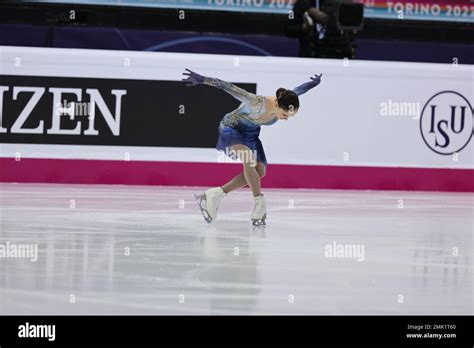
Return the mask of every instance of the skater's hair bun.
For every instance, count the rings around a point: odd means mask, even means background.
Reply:
[[[283,88],[278,88],[276,92],[277,102],[278,102],[278,106],[286,111],[290,111],[291,108],[293,110],[291,111],[296,111],[299,107],[299,99],[297,94],[291,90],[290,90]]]

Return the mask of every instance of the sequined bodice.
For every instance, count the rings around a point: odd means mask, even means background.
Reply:
[[[244,90],[231,83],[214,78],[205,77],[204,84],[216,87],[224,90],[236,98],[241,101],[241,103],[238,108],[226,114],[221,121],[221,125],[231,127],[238,128],[242,127],[249,128],[254,128],[259,127],[262,125],[271,125],[277,122],[278,117],[266,114],[266,100],[265,96],[258,96]]]

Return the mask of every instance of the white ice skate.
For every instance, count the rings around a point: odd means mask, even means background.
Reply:
[[[204,193],[200,195],[194,195],[201,210],[201,212],[206,222],[209,223],[217,217],[217,213],[220,201],[226,194],[220,186],[215,188],[210,188]]]
[[[256,226],[266,225],[266,203],[263,195],[260,195],[255,197],[255,204],[254,209],[250,216],[253,225]]]

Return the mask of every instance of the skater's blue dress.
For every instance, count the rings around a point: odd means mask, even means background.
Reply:
[[[249,147],[254,153],[258,162],[262,162],[266,167],[267,161],[263,147],[259,137],[261,125],[271,125],[277,122],[278,118],[275,116],[266,115],[266,97],[253,94],[228,82],[216,78],[204,77],[203,83],[215,87],[219,88],[225,91],[241,102],[238,108],[226,114],[222,119],[218,128],[218,139],[216,149],[224,152],[231,158],[236,159],[230,148],[234,144],[243,144]]]

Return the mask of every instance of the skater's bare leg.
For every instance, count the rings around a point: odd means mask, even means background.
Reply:
[[[225,193],[228,193],[234,190],[247,185],[245,178],[243,173],[241,173],[237,175],[224,185],[222,186],[221,187]]]
[[[266,172],[266,168],[262,161],[258,161],[257,164],[256,169],[261,179],[265,176]]]
[[[241,144],[237,144],[230,147],[234,150],[239,158],[243,163],[243,173],[244,177],[252,192],[254,196],[260,196],[261,194],[260,176],[256,169],[257,163],[254,155],[251,149],[245,145]]]
[[[246,180],[248,184],[249,185],[254,197],[256,196],[260,196],[262,194],[261,191],[261,186],[260,177],[257,171],[256,172],[256,168],[247,163],[244,163],[244,175]]]
[[[244,173],[240,173],[233,178],[231,180],[221,187],[225,193],[228,193],[236,189],[243,187],[247,185],[247,182],[245,178]],[[265,176],[266,169],[264,164],[260,160],[257,164],[256,169],[261,179]]]

